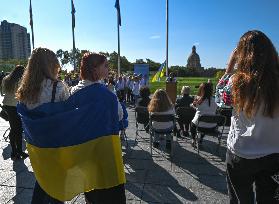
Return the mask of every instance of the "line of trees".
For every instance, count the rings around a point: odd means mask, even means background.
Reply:
[[[218,77],[224,71],[223,69],[211,68],[200,70],[189,69],[184,66],[180,66],[171,66],[169,72],[173,72],[179,77]],[[79,68],[81,59],[84,53],[88,52],[88,50],[82,50],[76,49],[75,54],[72,49],[71,51],[65,50],[60,49],[56,51],[56,55],[60,62],[63,70],[63,68],[69,65],[74,65],[74,59],[76,59],[76,63],[78,70]],[[161,63],[153,61],[153,60],[148,58],[144,60],[142,59],[138,59],[134,62],[130,62],[125,56],[121,56],[121,72],[133,72],[133,64],[149,64],[150,70],[151,72],[155,72],[160,68]],[[5,72],[9,72],[15,65],[20,64],[26,66],[28,60],[6,60],[4,61],[0,61],[0,70]],[[115,51],[111,53],[105,52],[99,52],[106,56],[108,60],[109,68],[115,71],[117,70],[118,59],[118,55]]]

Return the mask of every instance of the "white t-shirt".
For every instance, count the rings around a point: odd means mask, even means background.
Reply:
[[[273,117],[273,118],[263,116],[261,107],[253,118],[249,119],[241,112],[239,115],[233,110],[231,121],[230,131],[227,140],[227,146],[230,151],[240,157],[248,159],[254,159],[266,156],[275,153],[279,153],[279,107]]]
[[[139,92],[140,88],[139,82],[137,82],[135,81],[133,85],[133,87],[132,91],[134,95],[139,96]]]
[[[120,81],[118,80],[115,87],[116,91],[124,90],[125,86],[125,84],[124,80]]]
[[[42,83],[41,84],[41,92],[39,96],[38,101],[37,103],[27,103],[26,105],[28,109],[33,109],[45,103],[51,102],[52,97],[53,85],[54,82],[52,80],[48,79],[44,79]],[[56,89],[55,99],[54,102],[57,102],[67,100],[69,96],[69,93],[68,86],[61,81],[58,81]]]
[[[201,121],[198,126],[198,118],[202,115],[205,114],[215,115],[216,114],[217,104],[215,102],[214,98],[212,97],[210,101],[210,107],[209,104],[208,99],[204,100],[200,105],[198,105],[195,107],[196,111],[194,118],[192,121],[196,126],[208,128],[212,128],[216,126],[216,124],[202,122]]]

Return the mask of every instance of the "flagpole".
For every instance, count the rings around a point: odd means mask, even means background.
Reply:
[[[34,51],[34,36],[33,21],[33,17],[32,8],[32,4],[31,0],[30,1],[30,5],[29,9],[30,17],[30,23],[32,38],[32,45]]]
[[[74,28],[72,28],[72,32],[73,44],[73,56],[74,66],[74,70],[76,70],[76,58],[75,60],[76,56],[75,57],[76,52],[75,41],[75,37]]]
[[[71,7],[72,11],[71,9],[72,19],[72,31],[73,47],[73,58],[74,66],[74,70],[76,70],[76,54],[75,39],[75,31],[74,33],[75,25],[75,11],[74,4],[73,0],[71,0]]]
[[[168,72],[168,40],[169,24],[169,0],[166,0],[166,74],[167,78],[169,73]]]
[[[120,27],[119,16],[117,19],[118,36],[118,78],[120,75]]]

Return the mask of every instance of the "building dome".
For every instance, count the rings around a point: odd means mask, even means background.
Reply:
[[[201,68],[200,59],[199,55],[196,52],[196,48],[194,45],[192,48],[192,52],[188,58],[187,63],[187,68],[194,68],[199,69]]]

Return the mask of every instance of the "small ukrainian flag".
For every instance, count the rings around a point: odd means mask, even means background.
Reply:
[[[152,79],[152,82],[155,82],[160,80],[160,78],[164,76],[166,69],[166,61],[163,63],[162,63],[159,69],[156,73]]]

